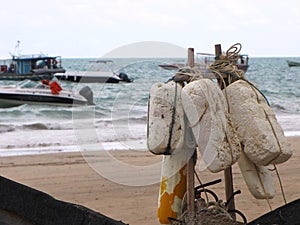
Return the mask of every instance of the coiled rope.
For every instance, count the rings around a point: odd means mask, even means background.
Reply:
[[[212,72],[218,75],[218,77],[226,77],[228,80],[229,84],[233,81],[237,79],[241,79],[244,78],[244,73],[243,71],[238,69],[237,64],[237,62],[239,58],[239,54],[241,50],[242,46],[240,43],[238,43],[233,45],[227,50],[225,55],[221,54],[223,55],[216,56],[216,60],[208,67]]]

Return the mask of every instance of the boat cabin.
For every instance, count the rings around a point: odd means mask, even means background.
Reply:
[[[0,73],[6,73],[21,74],[19,75],[26,74],[34,74],[53,73],[60,72],[64,71],[61,64],[61,57],[59,56],[54,56],[56,57],[51,56],[39,55],[22,55],[20,56],[15,56],[10,60],[2,60],[0,63]]]
[[[47,78],[51,78],[55,73],[64,73],[65,69],[62,67],[61,60],[61,56],[48,56],[40,54],[38,55],[27,55],[13,56],[12,59],[0,60],[0,80],[22,80],[26,79],[39,80]]]

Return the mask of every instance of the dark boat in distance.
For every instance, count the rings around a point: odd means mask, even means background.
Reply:
[[[32,54],[30,55],[23,55],[15,56],[13,55],[11,59],[0,60],[0,80],[10,80],[19,81],[27,79],[34,80],[50,79],[54,77],[52,76],[57,73],[64,73],[65,71],[61,64],[61,56],[47,56],[43,54]]]
[[[288,66],[291,67],[300,67],[300,62],[293,61],[287,60]]]

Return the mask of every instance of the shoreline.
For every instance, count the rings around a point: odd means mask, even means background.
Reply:
[[[63,146],[51,146],[20,148],[10,148],[0,149],[0,157],[4,157],[21,156],[30,155],[53,154],[64,153],[81,152],[84,150],[76,145],[67,145]],[[100,145],[101,151],[122,151],[126,150],[133,151],[146,151],[146,139],[141,141],[129,141],[126,147],[126,142],[122,143],[118,142],[111,142],[91,144],[90,146],[86,148],[98,151]],[[300,138],[300,131],[285,131],[285,136],[289,139]],[[135,144],[138,148],[127,149],[131,144]],[[81,148],[84,148],[83,144]]]
[[[47,154],[0,157],[0,165],[1,175],[8,178],[47,193],[60,200],[66,201],[82,205],[117,220],[121,220],[125,223],[141,225],[159,224],[156,215],[159,186],[159,182],[146,186],[127,186],[113,182],[97,173],[87,162],[80,152],[63,152]],[[288,202],[300,198],[300,179],[299,175],[300,170],[299,166],[300,154],[300,136],[288,137],[294,152],[292,158],[288,161],[277,166],[283,184],[286,197]],[[236,208],[244,213],[250,221],[269,211],[269,207],[266,200],[257,200],[253,198],[247,189],[242,177],[236,164],[233,166],[234,186],[235,190],[241,189],[242,194],[235,196]],[[162,156],[157,156],[145,151],[118,150],[108,152],[117,159],[124,163],[128,163],[134,165],[145,165],[162,161]],[[275,178],[276,194],[275,198],[270,200],[272,210],[284,204],[280,191],[278,180]],[[223,179],[223,172],[212,174],[207,171],[203,171],[198,173],[203,183],[214,180],[219,178]],[[222,183],[209,187],[217,193],[220,198],[224,200],[224,180]],[[127,178],[134,180],[135,176]]]

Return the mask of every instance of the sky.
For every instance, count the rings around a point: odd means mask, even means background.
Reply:
[[[17,41],[20,41],[20,50],[22,54],[44,53],[50,55],[59,55],[65,58],[92,58],[101,57],[115,49],[129,44],[148,41],[169,43],[186,49],[192,47],[198,52],[214,53],[214,44],[221,44],[224,51],[237,42],[243,45],[242,53],[248,54],[253,57],[279,57],[300,56],[300,0],[294,0],[275,1],[271,0],[188,0],[182,1],[172,0],[53,0],[44,2],[39,0],[6,0],[1,2],[0,13],[1,28],[0,43],[0,58],[10,58],[10,53],[14,53]]]

